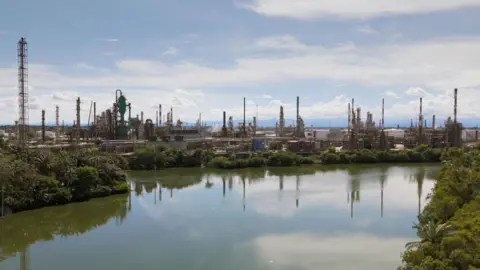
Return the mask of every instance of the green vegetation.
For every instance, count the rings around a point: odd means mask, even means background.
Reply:
[[[97,197],[101,197],[128,192],[129,186],[126,181],[126,176],[122,170],[128,168],[128,163],[121,156],[104,154],[97,151],[82,150],[72,151],[62,151],[55,153],[48,151],[16,151],[0,154],[0,193],[3,193],[4,213],[23,211],[47,206],[65,204],[71,202],[82,201]]]
[[[222,155],[215,155],[213,151],[203,150],[186,151],[184,150],[167,148],[166,146],[161,145],[154,148],[146,148],[138,150],[129,158],[130,169],[135,170],[147,170],[180,167],[198,167],[203,166],[221,169],[237,169],[251,167],[276,167],[295,166],[307,164],[322,164],[326,165],[337,164],[357,164],[380,163],[434,162],[440,162],[443,153],[442,149],[434,149],[430,148],[426,145],[422,145],[413,150],[391,151],[375,151],[366,149],[358,150],[350,150],[337,152],[333,146],[325,151],[308,156],[303,156],[288,152],[269,152],[255,153],[250,156]]]
[[[441,169],[430,201],[419,217],[419,222],[414,226],[417,230],[420,239],[416,242],[408,243],[403,256],[403,266],[398,269],[405,270],[421,270],[425,269],[440,270],[467,270],[480,269],[480,151],[476,149],[452,149],[445,152],[443,157],[445,161]]]

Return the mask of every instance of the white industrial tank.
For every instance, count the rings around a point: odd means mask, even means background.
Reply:
[[[386,129],[385,132],[387,136],[394,137],[396,139],[401,139],[405,137],[405,131],[402,129]]]

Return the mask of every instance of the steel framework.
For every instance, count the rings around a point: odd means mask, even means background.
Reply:
[[[29,125],[29,107],[28,84],[28,45],[26,39],[22,37],[18,43],[18,103],[19,109],[18,132],[18,141],[20,146],[25,146],[27,141]]]

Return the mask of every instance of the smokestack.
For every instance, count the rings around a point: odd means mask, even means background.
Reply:
[[[382,130],[384,127],[384,98],[382,98],[382,113],[381,126]]]
[[[162,123],[162,106],[163,105],[159,104],[159,123],[160,127]]]
[[[144,121],[144,114],[142,110],[141,112],[141,117],[140,120],[142,124]]]
[[[419,127],[423,125],[423,99],[424,98],[420,97],[420,104],[419,119]]]
[[[173,106],[171,106],[170,113],[170,120],[173,126],[174,117],[173,119]]]
[[[359,107],[357,108],[357,112],[356,119],[357,117],[356,122],[358,124],[360,124],[361,120],[361,108]]]
[[[348,130],[350,133],[351,123],[351,106],[349,102],[348,104],[348,108],[347,110],[348,114],[347,112],[348,123],[347,128],[348,126]]]
[[[226,129],[226,111],[223,111],[223,129]]]
[[[454,122],[456,125],[457,121],[457,100],[458,90],[456,87],[454,90]]]
[[[299,110],[300,100],[299,96],[297,96],[296,101],[296,136],[299,136],[300,131],[299,120],[300,119]]]
[[[243,105],[243,131],[245,137],[246,135],[246,99],[244,96]]]
[[[55,138],[55,143],[58,143],[59,141],[59,106],[56,106],[56,111],[55,115],[56,123],[56,128],[55,133],[56,131]]]
[[[160,112],[156,111],[156,124],[157,128],[159,125],[159,113]]]
[[[76,139],[76,143],[79,144],[80,140],[80,107],[81,101],[79,97],[77,98],[76,111],[76,119],[77,117],[76,124],[76,132],[77,130]]]
[[[42,110],[41,113],[42,126],[41,129],[42,138],[42,142],[45,142],[45,110]]]
[[[437,128],[435,127],[436,121],[436,117],[434,114],[432,117],[432,129],[433,129]]]

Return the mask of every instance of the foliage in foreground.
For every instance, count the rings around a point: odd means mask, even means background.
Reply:
[[[406,250],[403,255],[403,265],[398,269],[407,270],[427,269],[436,270],[467,270],[480,269],[480,150],[457,149],[445,153],[445,160],[438,178],[429,203],[419,217],[419,222],[415,225],[420,241],[406,244]]]
[[[48,206],[64,204],[75,201],[83,201],[92,198],[127,192],[129,189],[123,169],[128,168],[128,163],[119,156],[103,154],[99,152],[87,150],[51,152],[47,151],[19,151],[12,154],[0,154],[0,188],[4,188],[4,204],[10,211],[15,212]]]
[[[196,167],[205,166],[222,169],[235,169],[251,167],[271,167],[294,166],[306,164],[315,164],[319,163],[327,165],[332,164],[398,163],[413,162],[441,162],[443,150],[439,149],[432,149],[425,145],[420,146],[415,149],[402,151],[376,151],[364,149],[336,152],[334,148],[330,148],[325,151],[306,157],[289,152],[271,152],[256,153],[246,157],[237,157],[234,155],[216,155],[212,151],[204,150],[184,151],[186,150],[167,148],[163,144],[154,148],[149,148],[137,150],[128,160],[130,169],[135,170],[147,170],[180,167]]]

